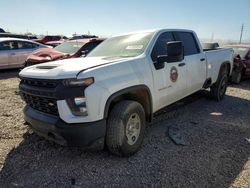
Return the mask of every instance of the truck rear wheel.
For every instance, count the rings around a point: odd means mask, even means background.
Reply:
[[[122,101],[115,105],[111,111],[108,118],[107,127],[106,143],[108,148],[111,153],[121,156],[129,156],[133,154],[138,151],[142,143],[145,130],[145,113],[143,108],[141,104],[137,102],[133,101],[125,100],[127,101]]]
[[[223,74],[221,74],[218,79],[217,82],[210,87],[210,94],[212,98],[218,101],[221,101],[223,98],[226,92],[227,86],[227,74],[225,73]]]
[[[233,71],[232,74],[232,75],[231,79],[233,83],[238,84],[239,84],[241,80],[242,74],[241,72],[237,72]]]

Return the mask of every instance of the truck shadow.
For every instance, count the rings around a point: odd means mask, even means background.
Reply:
[[[91,152],[87,152],[77,148],[66,148],[49,142],[33,134],[26,133],[19,145],[11,150],[7,155],[0,174],[0,185],[6,186],[29,187],[45,186],[74,187],[74,185],[82,187],[111,186],[126,186],[140,187],[147,186],[168,187],[229,187],[241,174],[250,156],[250,101],[236,97],[228,96],[220,103],[205,99],[201,93],[198,101],[196,97],[194,101],[175,109],[179,112],[177,116],[168,119],[164,118],[168,112],[160,114],[157,118],[163,118],[147,128],[144,142],[140,151],[129,158],[121,158],[111,155],[107,151]],[[179,128],[187,143],[187,146],[176,146],[167,136],[167,130],[169,126],[174,126]]]
[[[6,70],[0,70],[0,80],[5,79],[18,77],[18,73],[20,72],[20,69],[10,69]]]

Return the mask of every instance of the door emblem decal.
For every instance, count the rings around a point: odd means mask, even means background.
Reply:
[[[178,78],[178,71],[176,67],[174,65],[172,68],[171,66],[170,73],[170,78],[172,82],[176,82]]]

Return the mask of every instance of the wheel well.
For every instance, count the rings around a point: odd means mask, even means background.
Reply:
[[[151,95],[148,88],[146,86],[144,87],[134,87],[125,89],[117,92],[110,97],[107,102],[105,108],[105,112],[104,117],[107,118],[111,110],[114,106],[114,105],[123,100],[131,100],[136,101],[142,105],[144,109],[146,118],[146,121],[151,122],[152,120],[152,100]]]

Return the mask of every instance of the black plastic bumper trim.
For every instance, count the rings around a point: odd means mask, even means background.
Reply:
[[[39,135],[44,137],[57,143],[62,145],[73,146],[77,146],[90,147],[94,144],[97,145],[96,141],[104,140],[106,133],[106,121],[105,119],[98,121],[94,122],[84,123],[69,124],[60,119],[59,117],[41,112],[34,109],[27,105],[24,109],[24,119],[29,123],[32,130]],[[97,143],[100,144],[105,144],[103,143]]]

